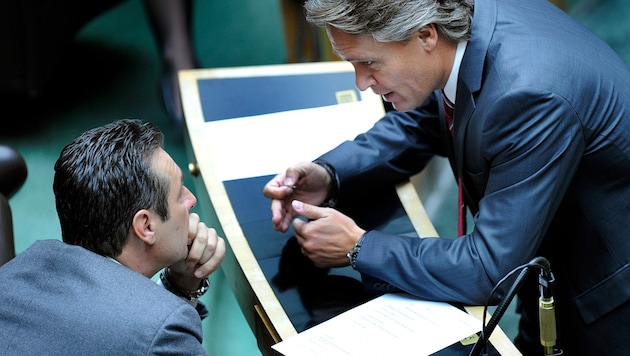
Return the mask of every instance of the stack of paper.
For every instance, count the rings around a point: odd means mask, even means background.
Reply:
[[[386,294],[350,310],[279,343],[271,347],[286,356],[301,356],[320,355],[324,356],[347,355],[430,355],[481,330],[481,321],[461,310],[447,303],[424,301],[407,294]]]

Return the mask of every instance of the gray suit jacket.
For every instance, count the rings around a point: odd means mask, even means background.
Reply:
[[[630,74],[627,67],[607,45],[588,30],[545,0],[476,0],[472,34],[460,67],[454,118],[454,146],[450,148],[440,103],[440,94],[436,92],[421,106],[411,112],[390,112],[368,132],[320,157],[334,166],[339,176],[339,203],[352,198],[358,191],[394,183],[422,169],[433,155],[449,156],[454,172],[463,178],[467,202],[474,216],[474,230],[467,236],[456,239],[417,239],[389,235],[376,231],[368,232],[356,262],[358,271],[390,284],[369,281],[365,287],[386,291],[391,286],[428,299],[481,305],[486,302],[494,285],[511,270],[538,255],[548,258],[557,280],[556,291],[559,330],[566,346],[578,354],[608,350],[612,354],[628,349],[630,302]],[[522,328],[536,341],[536,285],[521,287],[524,315]]]
[[[156,355],[160,354],[203,355],[201,320],[196,310],[187,303],[147,278],[109,259],[77,246],[69,245],[57,240],[44,240],[35,243],[25,251],[0,268],[0,355],[33,355],[40,354],[63,355]]]

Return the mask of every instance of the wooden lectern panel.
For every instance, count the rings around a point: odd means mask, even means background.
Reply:
[[[206,221],[216,216],[219,232],[225,237],[228,249],[222,268],[248,323],[255,332],[262,354],[276,354],[270,346],[374,297],[363,295],[359,274],[349,267],[323,270],[315,268],[300,252],[292,231],[281,233],[273,230],[270,211],[270,201],[262,195],[263,186],[276,174],[297,162],[312,159],[369,129],[385,112],[381,98],[370,91],[362,93],[355,88],[353,67],[347,62],[312,63],[190,70],[180,72],[180,83],[185,116],[187,148],[196,182],[199,204]],[[353,206],[343,207],[345,212],[365,228],[418,236],[437,236],[412,184],[408,183],[384,190]],[[515,354],[508,339],[503,354]],[[498,328],[495,334],[506,338]],[[380,209],[373,209],[376,198]]]

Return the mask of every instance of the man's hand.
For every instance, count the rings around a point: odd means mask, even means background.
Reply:
[[[191,213],[189,220],[189,235],[192,240],[187,258],[183,261],[175,264],[169,267],[169,278],[176,287],[183,290],[197,290],[202,279],[205,278],[218,269],[224,258],[226,248],[224,239],[218,236],[215,229],[206,227],[205,223],[201,222],[197,214]]]
[[[272,221],[275,229],[282,232],[286,232],[292,220],[298,215],[293,209],[290,202],[295,199],[311,204],[318,205],[322,203],[328,196],[333,185],[334,181],[325,169],[319,165],[311,162],[303,162],[289,167],[285,173],[279,174],[266,184],[263,190],[263,195],[272,199],[271,203]]]
[[[350,218],[334,209],[318,207],[294,200],[292,206],[295,212],[309,220],[308,222],[296,218],[293,223],[296,239],[302,248],[303,254],[311,260],[315,266],[320,268],[337,267],[349,265],[347,254],[366,231],[361,228]]]

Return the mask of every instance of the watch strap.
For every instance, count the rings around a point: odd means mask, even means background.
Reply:
[[[193,291],[183,290],[176,287],[172,284],[168,278],[168,266],[160,274],[160,280],[164,287],[171,292],[176,295],[190,301],[195,300],[199,298],[205,294],[209,288],[210,283],[207,277],[201,281],[198,289]]]

